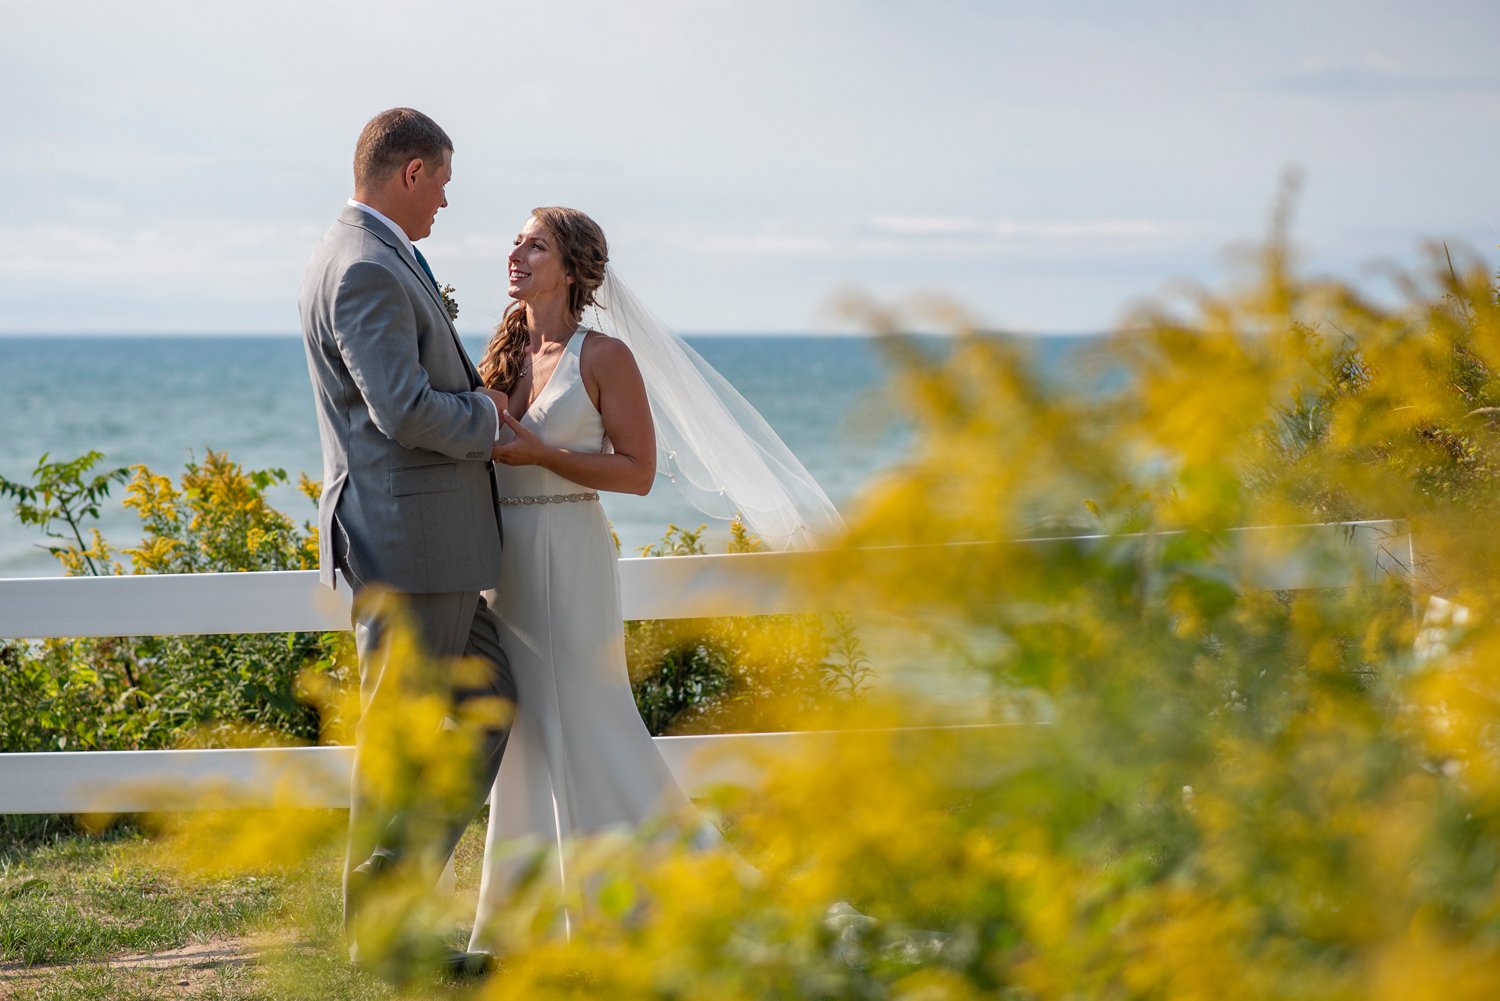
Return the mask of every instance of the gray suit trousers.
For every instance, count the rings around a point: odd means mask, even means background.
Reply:
[[[479,593],[464,592],[381,595],[356,586],[352,619],[360,667],[362,721],[374,713],[400,712],[400,700],[411,688],[394,680],[415,665],[392,663],[385,640],[391,626],[392,596],[410,623],[427,657],[418,669],[430,672],[418,680],[428,690],[446,691],[458,712],[468,700],[500,698],[513,707],[517,689],[505,654],[500,645],[499,621]],[[461,804],[449,803],[441,808],[393,807],[375,795],[365,761],[367,746],[362,723],[357,731],[344,896],[346,927],[352,918],[348,889],[348,872],[373,855],[384,855],[389,862],[434,866],[447,858],[486,799],[497,773],[510,731],[509,725],[483,728],[471,770],[472,794]],[[458,677],[454,669],[460,657],[472,658],[485,669]]]

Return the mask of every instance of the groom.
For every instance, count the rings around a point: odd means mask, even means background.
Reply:
[[[460,342],[430,269],[415,243],[429,235],[451,177],[452,141],[432,119],[409,108],[394,108],[375,116],[359,135],[354,158],[354,195],[315,250],[299,290],[299,309],[323,453],[323,485],[319,508],[321,580],[335,588],[335,567],[354,591],[353,624],[360,669],[361,719],[357,734],[343,905],[352,958],[360,961],[357,915],[373,885],[419,870],[421,861],[446,858],[481,805],[497,772],[509,731],[494,712],[480,731],[469,801],[433,816],[379,802],[368,769],[371,747],[366,724],[377,715],[399,718],[410,672],[423,671],[451,695],[456,719],[466,706],[514,704],[515,684],[499,641],[499,623],[479,593],[498,584],[502,537],[490,461],[499,426],[499,401],[484,388]],[[388,638],[392,619],[391,591],[399,593],[402,614],[423,648],[422,664],[394,663]],[[472,969],[478,958],[457,952],[444,960],[450,970]],[[424,825],[438,833],[423,844],[413,833]]]

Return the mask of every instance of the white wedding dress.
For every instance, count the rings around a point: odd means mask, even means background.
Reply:
[[[595,492],[538,466],[499,466],[497,472],[503,507],[504,545],[501,581],[496,592],[486,595],[502,624],[501,641],[510,661],[517,687],[517,715],[492,793],[478,908],[470,949],[495,951],[497,944],[488,933],[493,918],[504,913],[525,854],[506,850],[514,838],[529,839],[533,847],[562,846],[570,837],[626,827],[668,815],[686,816],[691,807],[643,724],[633,699],[626,666],[617,556],[605,515]],[[603,424],[581,378],[579,359],[587,329],[581,325],[569,341],[551,377],[521,421],[548,446],[596,453],[606,448]],[[697,836],[707,843],[717,838],[707,825]],[[567,879],[560,868],[548,878]],[[514,503],[516,498],[536,498],[532,503]]]

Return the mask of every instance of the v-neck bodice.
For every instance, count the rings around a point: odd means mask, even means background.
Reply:
[[[569,356],[574,355],[573,346],[581,341],[579,335],[585,331],[581,324],[562,344],[562,348],[558,354],[557,359],[535,398],[529,401],[525,414],[530,414],[542,403]]]
[[[520,421],[550,447],[580,452],[599,452],[604,450],[605,440],[602,418],[589,396],[581,375],[580,358],[588,328],[580,325],[570,338],[551,375]],[[581,488],[562,477],[536,466],[499,466],[497,471],[503,496],[567,493]],[[502,433],[501,442],[510,440],[510,433]]]

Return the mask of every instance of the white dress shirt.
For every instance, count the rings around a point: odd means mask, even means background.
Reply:
[[[350,197],[347,202],[349,206],[357,208],[367,213],[386,226],[411,253],[415,260],[416,254],[416,249],[412,240],[400,226],[383,214],[372,207]],[[495,414],[495,429],[494,440],[498,441],[500,434],[500,418],[498,408],[494,401],[485,394],[478,394],[490,405]]]

